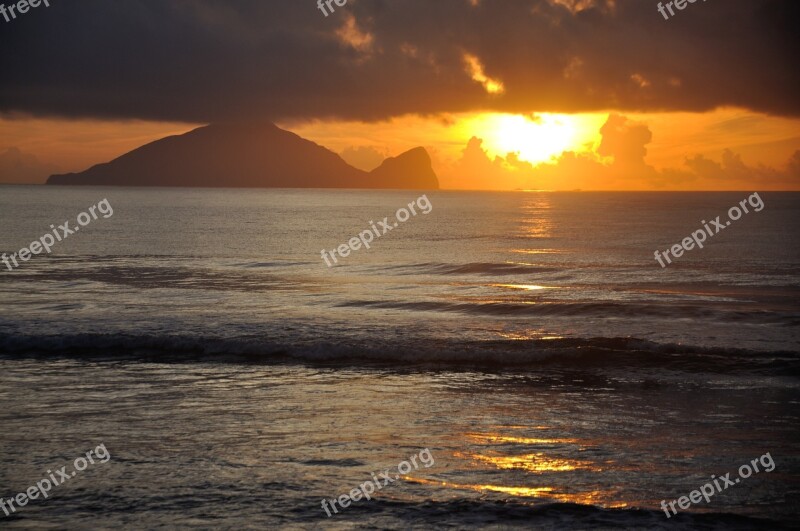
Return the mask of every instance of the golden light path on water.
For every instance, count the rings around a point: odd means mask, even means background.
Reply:
[[[479,442],[504,443],[531,444],[573,444],[578,442],[578,440],[569,438],[557,439],[535,438],[499,435],[477,434],[467,434],[467,438]]]
[[[477,471],[476,477],[482,476],[481,470],[488,473],[494,470],[514,471],[513,475],[506,475],[510,484],[498,484],[493,481],[483,482],[474,482],[407,476],[402,476],[405,481],[418,484],[484,493],[494,493],[522,498],[531,498],[543,501],[594,505],[609,508],[628,508],[628,503],[620,501],[618,492],[611,489],[593,489],[571,492],[574,483],[568,479],[572,472],[600,473],[605,471],[599,463],[584,459],[574,459],[552,455],[552,449],[570,447],[582,450],[586,447],[579,439],[568,437],[536,437],[492,431],[488,433],[468,432],[463,435],[464,442],[470,447],[479,449],[471,451],[454,451],[451,456],[470,470]],[[529,426],[520,428],[548,431],[553,428],[547,426]],[[507,455],[520,447],[528,447],[520,453]],[[514,427],[505,425],[505,430]],[[533,446],[537,451],[530,451]]]
[[[568,493],[559,491],[553,487],[506,486],[487,484],[473,484],[439,481],[413,477],[403,476],[403,479],[411,483],[415,483],[461,490],[471,490],[479,492],[494,492],[518,497],[537,498],[545,498],[565,503],[570,503],[592,505],[597,505],[609,508],[623,508],[629,505],[625,503],[609,501],[613,498],[613,492],[600,490],[578,493]]]
[[[493,284],[490,286],[510,289],[514,289],[532,291],[542,290],[549,289],[561,289],[560,287],[552,286],[531,285],[525,284]]]
[[[521,469],[526,471],[535,473],[552,472],[558,472],[579,470],[588,470],[601,471],[602,469],[592,466],[592,462],[549,457],[545,453],[541,452],[527,454],[515,456],[490,456],[478,454],[459,453],[455,456],[492,465],[496,468],[501,469]],[[548,444],[553,441],[543,443]]]
[[[513,253],[526,254],[562,254],[569,253],[572,251],[557,249],[513,249],[509,251]]]

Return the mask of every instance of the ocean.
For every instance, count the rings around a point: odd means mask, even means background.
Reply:
[[[734,529],[793,528],[800,518],[800,193],[758,193],[764,207],[729,222],[729,210],[754,193],[594,193],[208,189],[0,186],[0,253],[17,254],[17,267],[0,266],[0,499],[9,500],[102,443],[111,457],[91,464],[41,497],[0,515],[2,528],[467,529]],[[725,227],[662,267],[654,257],[719,217]],[[728,474],[739,481],[684,509],[674,502]],[[388,471],[371,497],[326,508],[323,500],[335,500]],[[376,235],[369,247],[341,251],[330,268],[320,251],[339,248],[366,230]],[[19,259],[20,250],[48,234],[59,235],[50,252]],[[431,207],[397,221],[396,212],[423,196]],[[432,463],[405,471],[397,465],[428,450]],[[88,213],[105,199],[113,214]],[[68,221],[74,232],[65,236],[58,227]]]

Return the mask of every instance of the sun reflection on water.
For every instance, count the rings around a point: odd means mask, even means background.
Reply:
[[[532,291],[535,291],[549,289],[561,289],[560,287],[552,286],[547,286],[528,284],[491,284],[492,287]]]
[[[470,433],[466,435],[471,440],[496,443],[540,444],[573,444],[578,442],[578,439],[564,438],[557,439],[543,438],[536,438],[498,435],[488,434]]]
[[[407,482],[464,490],[470,490],[480,492],[494,492],[518,497],[535,498],[543,498],[560,502],[587,505],[597,505],[609,508],[623,508],[628,506],[628,503],[613,501],[614,492],[600,490],[572,493],[561,491],[554,487],[510,486],[504,486],[488,484],[479,484],[459,483],[418,478],[404,477]]]
[[[475,449],[471,451],[456,451],[451,454],[454,458],[468,463],[467,469],[475,471],[480,480],[443,481],[426,478],[404,478],[411,482],[483,493],[496,493],[514,497],[542,499],[550,501],[617,508],[628,507],[627,503],[619,501],[619,493],[609,489],[601,490],[592,487],[591,483],[576,484],[573,472],[601,472],[605,469],[594,461],[567,457],[569,451],[581,451],[587,447],[580,439],[569,437],[530,436],[520,433],[506,433],[511,426],[500,426],[488,433],[472,432],[463,433],[463,441]],[[492,480],[492,471],[508,471]],[[551,430],[549,426],[536,426],[536,430]],[[530,446],[520,453],[519,446]],[[509,455],[515,448],[519,453]],[[518,427],[529,430],[533,427]],[[558,456],[551,454],[558,452]]]
[[[542,452],[511,456],[493,456],[477,454],[467,454],[458,452],[455,456],[491,465],[499,469],[521,469],[533,473],[558,472],[580,470],[602,471],[602,469],[596,466],[591,462],[551,457]]]
[[[500,331],[496,334],[502,338],[508,340],[520,341],[535,340],[553,340],[564,339],[564,336],[556,335],[551,335],[537,331],[533,331],[525,333],[509,332]]]

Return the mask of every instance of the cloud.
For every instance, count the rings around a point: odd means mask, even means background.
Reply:
[[[606,122],[600,129],[602,140],[597,150],[598,155],[613,157],[615,164],[629,166],[642,166],[647,153],[646,146],[652,139],[652,134],[647,125],[632,122],[625,117],[617,114],[611,114]]]
[[[701,155],[696,155],[686,160],[685,164],[689,169],[693,177],[705,182],[711,182],[724,184],[729,188],[740,190],[753,188],[766,189],[788,189],[787,183],[792,183],[795,190],[800,182],[800,150],[796,151],[787,163],[784,169],[771,168],[763,165],[749,166],[743,162],[739,155],[726,148],[722,154],[720,162],[713,161]]]
[[[529,162],[520,161],[515,153],[510,153],[505,157],[497,156],[492,160],[482,146],[483,140],[473,136],[468,142],[462,153],[462,158],[440,176],[440,182],[443,188],[504,190],[510,188],[525,188],[530,180],[533,167]]]
[[[344,24],[335,32],[342,43],[363,54],[364,59],[368,58],[371,54],[373,50],[374,36],[361,30],[358,26],[356,19],[351,13],[344,14]]]
[[[777,190],[798,189],[800,185],[800,150],[796,150],[784,168],[773,168],[762,165],[750,166],[743,162],[739,155],[728,149],[722,152],[720,163],[700,154],[695,154],[685,160],[683,167],[658,169],[646,163],[647,146],[652,140],[652,133],[646,124],[635,122],[622,115],[611,114],[600,130],[601,140],[596,149],[583,152],[568,151],[561,154],[556,161],[535,166],[519,159],[515,152],[491,159],[482,146],[482,140],[476,137],[470,139],[460,159],[442,174],[442,184],[448,188],[483,189],[506,189],[510,188],[562,190],[571,189],[600,190],[623,190],[630,189],[653,190],[665,189],[678,190]]]
[[[59,171],[58,167],[54,165],[42,162],[34,155],[26,153],[15,147],[11,147],[0,153],[0,183],[29,184],[39,184],[44,183],[49,176]]]
[[[482,85],[488,94],[502,94],[505,90],[503,83],[499,80],[490,78],[484,73],[484,67],[476,56],[468,54],[464,54],[464,62],[466,63],[467,71],[472,79],[474,81]]]
[[[202,122],[263,117],[274,120],[324,118],[375,121],[411,113],[427,115],[485,110],[509,112],[583,112],[613,109],[623,112],[672,111],[705,111],[725,105],[783,116],[800,116],[800,74],[794,57],[795,25],[800,16],[800,4],[794,0],[734,0],[695,3],[666,22],[652,3],[639,0],[456,0],[352,1],[325,18],[312,1],[260,0],[128,0],[121,2],[84,0],[54,3],[3,26],[0,36],[0,111],[52,116]]]
[[[339,155],[349,164],[365,171],[371,171],[379,166],[389,156],[384,152],[380,151],[373,147],[367,146],[353,147],[351,146],[342,151]]]

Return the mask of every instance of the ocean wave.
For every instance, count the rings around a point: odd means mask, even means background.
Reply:
[[[682,513],[667,519],[663,511],[633,508],[615,509],[572,503],[551,503],[528,505],[512,501],[468,500],[457,500],[416,504],[393,501],[376,500],[374,504],[355,506],[350,509],[350,517],[366,517],[377,524],[381,523],[381,512],[391,516],[393,522],[402,521],[410,528],[416,525],[461,528],[524,528],[546,530],[579,529],[634,529],[663,530],[686,529],[723,530],[788,529],[793,528],[790,521],[773,520],[721,512],[697,513]]]
[[[538,367],[560,366],[590,369],[598,367],[648,368],[690,371],[727,372],[745,371],[751,374],[767,374],[800,377],[800,353],[789,351],[760,352],[743,349],[700,347],[670,343],[662,344],[635,338],[609,337],[471,341],[451,341],[424,337],[405,339],[401,342],[385,339],[366,340],[352,339],[337,342],[300,340],[294,342],[280,341],[258,336],[231,337],[227,338],[171,334],[89,333],[42,335],[0,331],[0,357],[45,358],[57,357],[100,360],[132,359],[161,362],[220,360],[234,362],[277,362],[296,361],[353,365],[376,364],[411,366],[471,366],[493,368],[513,367],[534,369]]]
[[[514,275],[561,271],[561,269],[554,267],[504,262],[482,262],[458,264],[431,262],[432,263],[404,264],[387,267],[385,265],[382,269],[393,270],[401,274],[462,275],[474,274],[481,275]]]
[[[763,311],[748,311],[718,307],[703,306],[696,304],[679,304],[659,305],[651,303],[619,302],[605,302],[523,301],[519,302],[507,301],[464,302],[422,301],[406,302],[402,301],[352,300],[339,303],[336,307],[351,307],[389,309],[416,311],[451,312],[466,314],[494,316],[535,316],[568,317],[594,316],[603,317],[615,316],[624,317],[641,317],[711,319],[721,322],[739,322],[773,324],[785,326],[800,326],[800,314],[793,312]]]

